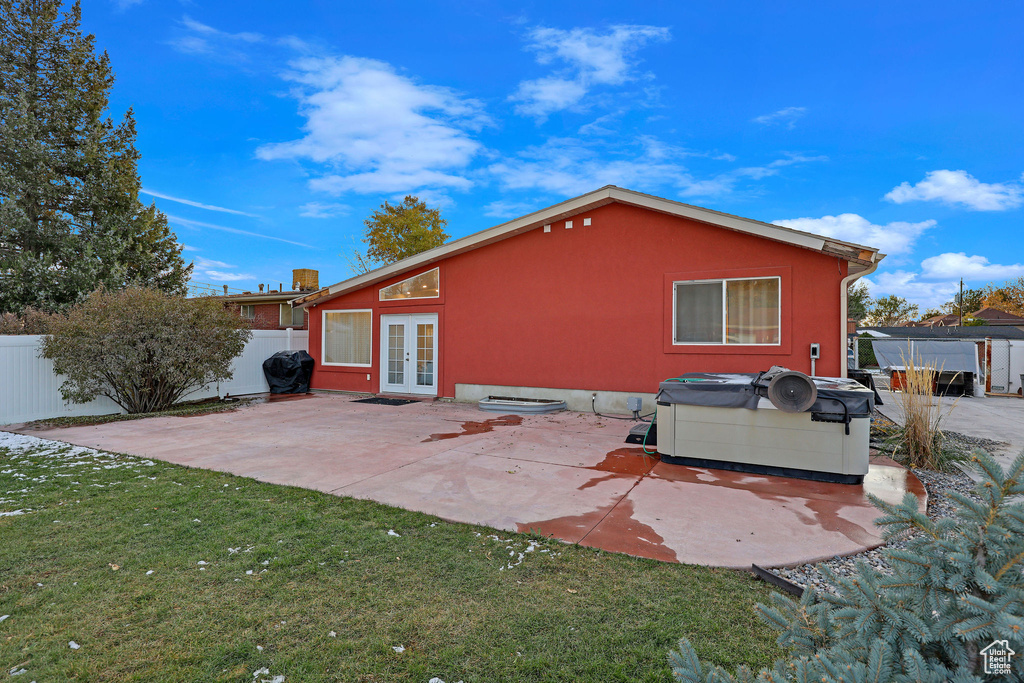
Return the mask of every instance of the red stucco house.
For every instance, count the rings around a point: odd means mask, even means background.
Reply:
[[[593,393],[607,410],[622,409],[626,395],[653,396],[661,380],[691,371],[756,372],[777,364],[810,373],[812,344],[821,345],[816,374],[842,377],[846,367],[846,294],[848,282],[874,270],[883,255],[866,247],[608,186],[292,300],[308,310],[314,389],[397,394],[423,394],[467,400],[493,395],[564,398],[574,409],[590,409]]]

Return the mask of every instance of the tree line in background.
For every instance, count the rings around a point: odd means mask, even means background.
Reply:
[[[903,297],[893,294],[875,299],[871,298],[867,285],[862,282],[855,282],[848,291],[848,316],[860,324],[882,327],[893,326],[948,314],[959,315],[963,312],[963,325],[979,325],[984,323],[971,317],[976,312],[986,306],[1012,314],[1024,317],[1024,277],[998,285],[993,282],[982,288],[964,290],[962,296],[958,293],[939,308],[927,308],[922,315],[918,305],[909,302]]]

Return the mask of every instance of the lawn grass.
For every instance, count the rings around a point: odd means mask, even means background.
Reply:
[[[37,442],[21,450],[0,448],[0,512],[24,510],[20,515],[0,517],[0,617],[0,676],[24,667],[23,681],[246,681],[285,676],[285,681],[466,681],[670,681],[666,653],[680,637],[688,637],[704,660],[730,667],[746,662],[757,669],[780,655],[773,634],[753,613],[754,603],[767,600],[768,587],[739,572],[662,563],[562,544],[556,541],[456,523],[379,504],[75,447],[39,447]]]

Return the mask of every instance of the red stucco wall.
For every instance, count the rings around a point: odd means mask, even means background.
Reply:
[[[838,376],[846,353],[840,346],[840,282],[847,273],[847,263],[836,257],[677,217],[615,203],[573,216],[573,229],[564,229],[565,220],[553,223],[550,234],[538,229],[413,271],[310,309],[310,352],[318,362],[313,378],[313,388],[377,392],[379,388],[380,313],[429,312],[439,314],[439,396],[454,396],[456,383],[486,384],[655,393],[660,380],[690,371],[755,372],[776,364],[809,373],[809,344],[821,343],[821,357],[815,370],[819,375]],[[672,281],[775,275],[781,277],[781,345],[776,347],[672,346]],[[373,368],[345,368],[320,366],[322,310],[373,308]],[[440,265],[440,298],[416,303],[377,301],[379,288]],[[582,219],[590,217],[593,224],[584,228]]]

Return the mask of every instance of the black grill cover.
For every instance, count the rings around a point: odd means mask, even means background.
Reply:
[[[314,359],[305,351],[282,351],[275,354],[263,362],[263,370],[272,394],[303,394],[309,392],[310,380],[314,365]]]

